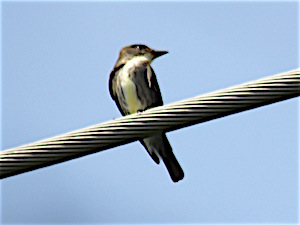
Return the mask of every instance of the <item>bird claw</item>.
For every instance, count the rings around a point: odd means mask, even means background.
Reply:
[[[139,115],[145,110],[138,110],[137,113]]]

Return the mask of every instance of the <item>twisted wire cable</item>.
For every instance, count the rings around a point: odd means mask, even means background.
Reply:
[[[143,112],[134,114],[71,132],[61,135],[6,150],[0,152],[0,179],[41,168],[111,148],[120,145],[138,140],[162,131],[170,131],[240,112],[292,98],[300,95],[300,70],[296,69],[254,81],[210,93],[191,98],[170,104],[150,109]]]

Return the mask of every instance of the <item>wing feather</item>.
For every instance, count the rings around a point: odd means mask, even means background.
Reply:
[[[111,71],[109,79],[109,91],[112,98],[115,101],[118,108],[122,115],[124,116],[125,114],[122,109],[118,98],[117,96],[116,89],[117,76],[116,75],[117,71],[121,69],[125,64],[122,64],[117,67],[116,67]]]

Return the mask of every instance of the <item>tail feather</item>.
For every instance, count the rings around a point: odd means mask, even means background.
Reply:
[[[184,173],[180,165],[176,159],[174,155],[173,159],[170,159],[168,156],[167,158],[163,158],[163,161],[168,171],[173,182],[177,182],[183,179],[184,175]]]
[[[172,148],[165,134],[164,133],[163,138],[164,148],[163,146],[162,151],[160,154],[165,165],[170,175],[173,182],[177,182],[183,179],[184,175],[184,173],[172,150]]]
[[[156,163],[159,163],[158,158],[156,154],[158,154],[162,159],[169,173],[171,178],[174,182],[178,182],[178,181],[183,179],[184,175],[184,173],[172,150],[172,148],[165,134],[160,134],[155,136],[154,136],[141,140],[141,142],[148,152],[149,154]]]

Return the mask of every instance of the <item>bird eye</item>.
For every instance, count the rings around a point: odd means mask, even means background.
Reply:
[[[136,49],[140,50],[140,45],[139,47],[137,44]]]

